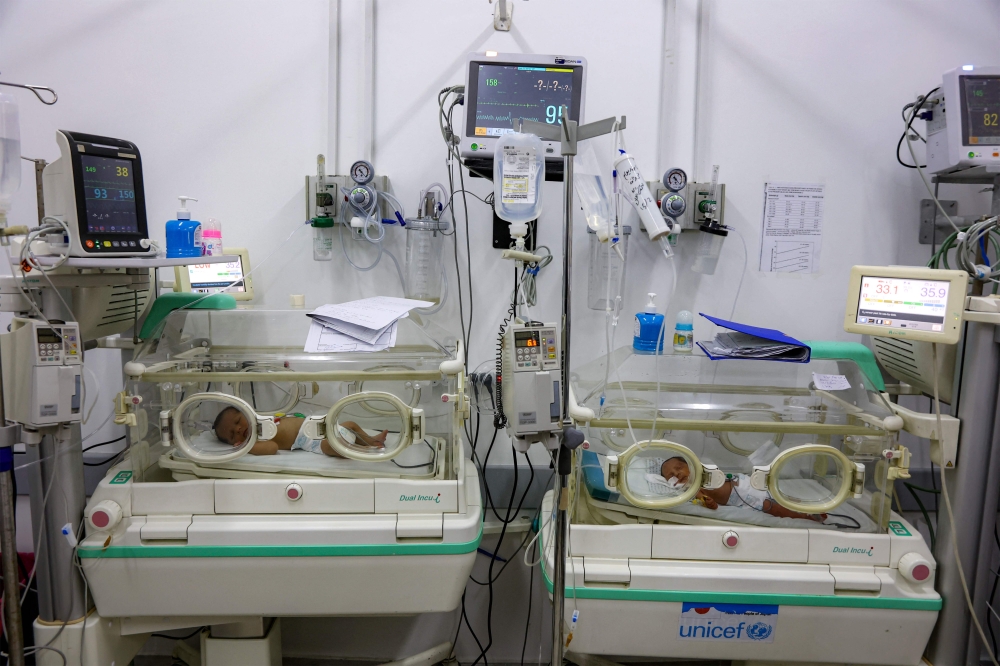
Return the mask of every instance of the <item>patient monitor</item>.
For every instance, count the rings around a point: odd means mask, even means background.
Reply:
[[[254,296],[248,250],[244,248],[224,248],[224,255],[234,255],[239,258],[233,262],[206,264],[194,264],[187,266],[174,267],[175,278],[174,291],[206,294],[225,293],[232,295],[236,300],[251,301]]]
[[[517,119],[521,118],[555,125],[560,123],[560,106],[567,106],[570,119],[579,123],[583,123],[583,105],[587,63],[584,58],[577,56],[522,54],[508,54],[487,51],[468,55],[465,97],[466,116],[461,138],[461,153],[464,159],[480,157],[492,160],[497,139],[517,129]],[[546,158],[561,158],[560,142],[543,140]]]
[[[851,272],[844,323],[844,331],[880,337],[894,337],[917,341],[955,344],[959,341],[969,275],[963,271],[930,269],[922,267],[894,267],[854,266]]]
[[[55,134],[61,157],[46,166],[43,172],[44,205],[46,215],[58,218],[67,224],[69,231],[70,257],[111,257],[152,256],[156,253],[149,240],[145,207],[141,158],[137,147],[130,141],[60,130]]]

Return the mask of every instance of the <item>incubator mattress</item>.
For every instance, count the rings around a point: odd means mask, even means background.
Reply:
[[[261,456],[249,454],[228,462],[214,463],[195,462],[185,457],[182,452],[175,448],[162,455],[159,460],[160,467],[171,471],[176,480],[188,480],[192,478],[266,478],[278,474],[287,474],[345,478],[432,478],[436,473],[439,463],[437,452],[444,442],[438,438],[426,437],[427,444],[416,443],[403,450],[395,459],[378,462],[365,462],[328,456],[300,450],[290,451],[279,451],[277,455]],[[232,448],[222,443],[216,443],[225,450]]]
[[[691,524],[706,523],[724,523],[745,524],[769,527],[791,527],[795,528],[841,530],[856,532],[874,532],[875,524],[867,514],[846,502],[834,509],[823,523],[806,519],[782,518],[741,506],[721,506],[713,510],[697,504],[688,503],[665,510],[654,510],[635,507],[619,494],[607,489],[600,461],[595,453],[588,451],[583,453],[583,461],[585,485],[590,498],[602,509],[621,512],[628,515],[667,522]],[[653,495],[660,494],[659,489],[650,487],[651,482],[641,470],[629,470],[629,481],[631,490]],[[819,497],[824,497],[828,492],[817,482],[810,479],[800,479],[797,495],[804,497],[813,492]]]

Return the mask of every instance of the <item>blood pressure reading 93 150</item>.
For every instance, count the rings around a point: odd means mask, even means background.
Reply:
[[[139,232],[137,210],[135,196],[135,178],[133,162],[131,160],[91,155],[81,155],[83,190],[86,211],[87,227],[89,233],[115,233],[134,234]]]

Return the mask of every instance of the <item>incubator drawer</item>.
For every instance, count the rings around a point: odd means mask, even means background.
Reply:
[[[651,557],[652,525],[630,525],[600,526],[575,524],[570,526],[570,554],[575,556],[625,558],[647,558]]]
[[[705,592],[776,593],[830,596],[835,593],[835,580],[827,566],[792,564],[772,564],[741,562],[693,562],[630,559],[628,563],[631,578],[630,587],[634,589]]]
[[[795,562],[804,563],[809,560],[809,530],[732,526],[676,526],[654,525],[652,529],[652,558],[683,560],[703,560],[757,562]]]
[[[215,513],[222,514],[324,513],[329,514],[354,513],[373,513],[375,509],[374,479],[300,479],[239,479],[215,481]]]

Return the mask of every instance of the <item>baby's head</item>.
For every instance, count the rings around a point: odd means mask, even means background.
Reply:
[[[249,424],[242,411],[232,406],[228,406],[217,415],[212,428],[219,440],[233,446],[240,446],[249,440]]]
[[[685,459],[679,456],[675,456],[666,460],[661,466],[660,475],[668,481],[672,478],[676,478],[678,484],[683,485],[687,484],[690,474],[690,469],[688,464]]]

